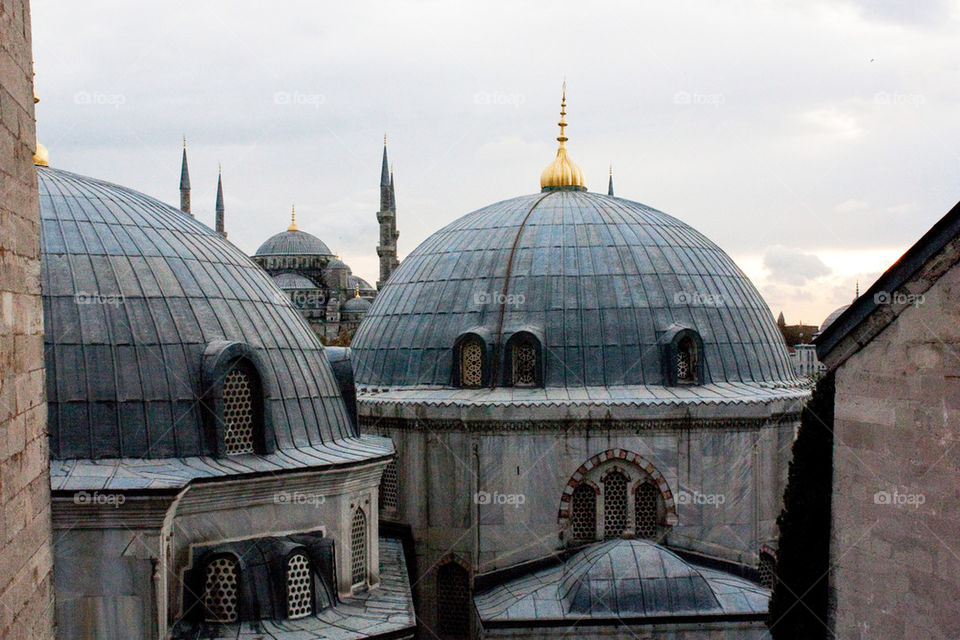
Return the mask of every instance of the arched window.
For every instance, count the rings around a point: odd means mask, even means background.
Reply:
[[[760,583],[764,588],[772,590],[775,586],[777,581],[776,574],[776,561],[769,553],[761,553],[759,558],[758,571],[759,579]]]
[[[286,573],[287,595],[287,606],[288,618],[293,619],[305,617],[313,614],[313,594],[312,573],[307,555],[298,552],[291,555],[287,562]]]
[[[571,497],[571,522],[573,539],[585,541],[594,540],[596,536],[596,492],[590,484],[583,482],[575,488]]]
[[[222,414],[224,426],[223,432],[225,452],[230,455],[254,452],[255,433],[255,402],[257,402],[256,391],[249,372],[243,366],[235,366],[225,375],[222,385]]]
[[[461,386],[466,387],[480,387],[483,383],[483,347],[479,340],[473,339],[467,339],[461,344],[460,351],[460,376]]]
[[[228,556],[220,556],[211,560],[205,567],[203,601],[205,612],[205,622],[226,623],[237,621],[239,616],[239,590],[238,586],[239,578],[239,572],[237,560]]]
[[[604,538],[615,538],[621,536],[628,526],[627,508],[627,487],[628,479],[623,473],[617,470],[613,470],[602,479],[603,487],[604,533]]]
[[[469,576],[467,570],[456,562],[448,562],[440,567],[437,572],[436,594],[438,630],[442,637],[453,638],[470,638],[470,597]]]
[[[351,529],[351,569],[352,583],[356,585],[366,582],[367,575],[367,520],[363,509],[358,507],[354,514]]]
[[[537,349],[531,339],[520,339],[512,347],[511,352],[512,358],[512,381],[515,386],[527,387],[534,386],[538,383],[537,368]]]
[[[661,495],[659,490],[652,482],[646,481],[637,486],[635,494],[635,527],[637,536],[643,538],[652,540],[657,538],[658,532],[661,522]]]
[[[689,337],[685,337],[678,342],[677,346],[676,379],[679,384],[688,384],[695,383],[697,379],[697,351],[695,341]]]
[[[380,485],[379,502],[382,511],[396,511],[399,507],[399,483],[397,462],[395,458],[386,467],[383,472]]]

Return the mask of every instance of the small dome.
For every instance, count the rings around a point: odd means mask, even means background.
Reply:
[[[370,309],[371,303],[361,297],[353,297],[346,301],[341,310],[348,312],[362,312],[364,313]]]
[[[828,315],[824,320],[819,329],[819,333],[823,333],[832,323],[850,307],[849,303],[838,308]]]
[[[261,256],[272,255],[333,255],[325,243],[314,235],[298,230],[289,230],[277,234],[266,240],[257,250],[255,255]]]
[[[359,288],[360,293],[364,296],[366,295],[375,293],[375,288],[368,282],[356,275],[350,274],[348,277],[348,288],[353,289]]]
[[[335,257],[329,261],[325,267],[325,270],[345,270],[349,271],[349,267],[337,257]]]
[[[313,281],[299,273],[293,272],[283,272],[273,276],[274,281],[281,289],[288,290],[313,289],[319,288]]]
[[[590,546],[571,556],[564,565],[558,590],[558,595],[568,613],[590,615],[605,614],[610,616],[672,614],[684,612],[701,614],[708,611],[721,611],[720,602],[710,585],[698,569],[667,549],[646,540],[617,539]]]

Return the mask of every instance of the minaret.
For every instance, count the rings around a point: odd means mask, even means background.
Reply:
[[[386,136],[384,136],[384,145],[382,161],[380,185],[380,209],[377,214],[377,218],[380,228],[380,238],[377,250],[380,262],[380,271],[379,278],[376,284],[378,291],[386,283],[393,271],[399,263],[397,255],[396,204],[393,178],[388,161],[386,143]]]
[[[612,171],[612,163],[611,163],[609,171],[608,194],[608,196],[614,196],[613,176]]]
[[[191,208],[190,183],[187,158],[186,144],[186,140],[184,135],[183,142],[182,163],[180,181],[180,208],[183,212],[191,215]]]
[[[216,223],[215,221],[216,230],[223,238],[227,238],[227,232],[225,231],[224,216],[224,205],[222,183],[222,167],[221,167],[218,174],[218,182],[215,208],[216,214]]]

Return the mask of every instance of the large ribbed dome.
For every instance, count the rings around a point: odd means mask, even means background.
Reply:
[[[466,330],[489,336],[495,350],[510,331],[531,330],[544,340],[544,385],[548,387],[580,387],[665,384],[661,345],[665,335],[684,327],[697,332],[703,340],[704,382],[795,382],[785,347],[767,305],[749,279],[719,247],[685,223],[645,205],[615,197],[574,190],[556,190],[506,200],[468,214],[432,235],[406,258],[377,297],[352,343],[359,384],[373,387],[450,386],[453,344]]]
[[[196,220],[158,201],[129,189],[62,171],[38,167],[42,231],[42,271],[51,454],[53,459],[176,458],[213,455],[199,399],[205,358],[222,345],[239,345],[260,363],[265,398],[263,410],[272,425],[277,453],[251,465],[259,470],[324,463],[338,459],[320,451],[332,443],[339,453],[352,448],[343,444],[355,436],[321,344],[270,277],[239,250]],[[200,463],[182,473],[210,474],[215,467]]]
[[[261,256],[272,255],[334,255],[324,242],[312,234],[298,230],[287,230],[268,238],[257,250],[255,255]]]

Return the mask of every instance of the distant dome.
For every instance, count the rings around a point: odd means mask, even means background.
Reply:
[[[272,255],[333,255],[325,243],[315,236],[299,230],[288,230],[270,237],[258,248],[255,255],[261,256]]]
[[[451,386],[454,343],[466,330],[488,335],[493,349],[508,331],[536,330],[544,337],[544,387],[665,385],[661,340],[676,327],[689,327],[702,337],[706,381],[717,383],[797,384],[780,332],[767,305],[750,280],[722,249],[684,222],[643,204],[592,192],[558,189],[506,200],[465,215],[429,237],[404,260],[379,293],[352,342],[358,385],[376,387]]]
[[[819,329],[819,333],[823,333],[832,323],[850,307],[849,303],[838,308],[828,315],[824,320]]]
[[[371,303],[362,297],[354,297],[347,300],[344,304],[342,308],[343,311],[352,312],[366,312],[371,308]]]
[[[348,266],[338,258],[335,257],[328,262],[325,267],[325,270],[349,270]]]
[[[356,275],[350,274],[348,277],[348,288],[355,289],[358,284],[361,295],[368,294],[375,294],[375,288],[368,282]]]
[[[320,341],[265,272],[229,242],[188,215],[150,197],[124,187],[54,169],[37,168],[42,229],[41,242],[50,450],[52,460],[121,458],[130,459],[176,459],[215,455],[201,401],[205,362],[224,345],[247,349],[260,364],[264,390],[264,422],[271,422],[277,450],[301,449],[297,456],[269,454],[251,468],[240,465],[219,470],[212,464],[183,465],[172,476],[250,471],[322,464],[339,459],[319,449],[355,435]]]
[[[564,565],[557,594],[569,613],[592,614],[607,612],[608,616],[674,614],[684,612],[701,614],[707,611],[721,611],[720,602],[710,585],[698,569],[667,549],[646,540],[618,539],[592,545],[571,556]]]
[[[316,284],[307,277],[295,272],[283,272],[273,276],[273,280],[280,288],[285,290],[304,289],[313,289],[318,288]]]

